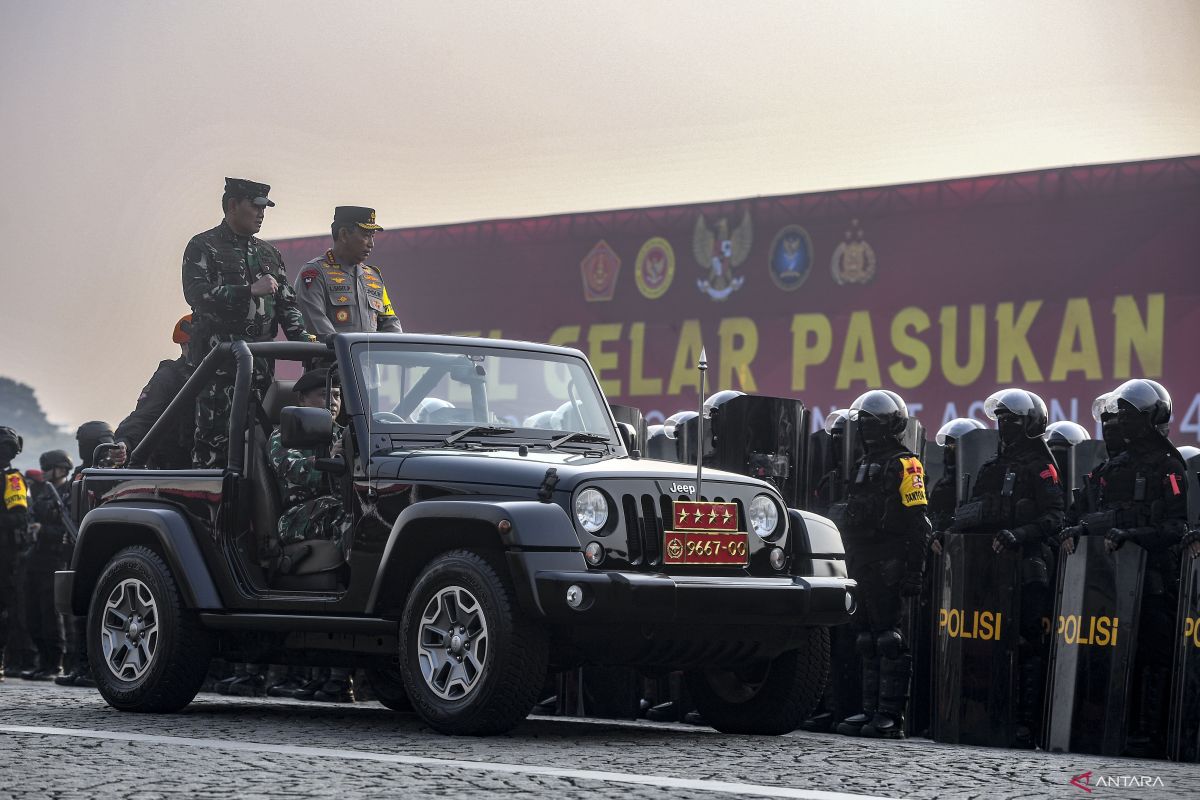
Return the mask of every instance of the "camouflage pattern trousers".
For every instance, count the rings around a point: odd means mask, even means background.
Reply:
[[[279,540],[282,545],[288,545],[314,539],[323,539],[336,541],[341,547],[352,522],[351,514],[346,513],[341,498],[331,495],[324,495],[304,502],[289,509],[280,519],[278,525]]]
[[[210,382],[197,396],[195,418],[195,440],[192,452],[192,463],[196,468],[221,468],[226,467],[229,443],[229,424],[233,403],[235,373],[233,364],[228,364],[218,368]],[[273,364],[262,358],[254,358],[250,403],[260,405],[273,379]],[[248,421],[254,421],[253,412],[249,412]]]

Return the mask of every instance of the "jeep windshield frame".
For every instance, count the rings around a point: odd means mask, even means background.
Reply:
[[[581,441],[563,443],[594,450],[600,437],[607,452],[624,452],[623,444],[598,381],[586,358],[567,349],[524,345],[509,347],[491,340],[444,337],[373,336],[349,343],[348,355],[362,412],[372,440],[384,435],[395,445],[407,442],[444,446],[449,437],[459,446],[483,440],[490,446],[515,447],[525,444],[541,446],[572,433],[590,434]],[[488,432],[500,428],[512,430],[501,435]],[[482,430],[458,436],[474,426]]]

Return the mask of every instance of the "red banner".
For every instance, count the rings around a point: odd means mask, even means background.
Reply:
[[[1072,168],[898,186],[659,208],[576,214],[386,231],[379,234],[371,261],[381,268],[405,330],[545,341],[577,347],[588,355],[610,400],[642,407],[651,421],[697,405],[697,357],[704,346],[710,366],[707,392],[730,388],[769,395],[801,397],[814,412],[814,424],[870,387],[893,388],[932,430],[954,415],[983,417],[982,402],[994,389],[1014,384],[1036,391],[1049,403],[1053,419],[1074,419],[1092,428],[1091,400],[1130,377],[1153,377],[1166,385],[1175,400],[1174,435],[1180,444],[1200,440],[1200,371],[1191,349],[1200,341],[1200,157]],[[279,243],[292,272],[328,247],[328,236]]]

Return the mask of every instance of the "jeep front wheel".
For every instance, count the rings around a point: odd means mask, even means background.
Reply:
[[[686,673],[687,682],[700,715],[716,729],[725,733],[769,735],[781,735],[794,731],[816,706],[824,689],[830,658],[828,629],[821,627],[805,628],[807,642],[798,649],[785,652],[770,661],[752,663],[740,668],[699,670]]]
[[[184,607],[181,592],[168,566],[156,552],[142,545],[119,551],[105,567],[93,591],[87,622],[87,650],[93,678],[106,702],[117,710],[143,712],[174,712],[186,706],[196,695],[204,679],[210,660],[210,640],[193,613]]]
[[[545,631],[521,614],[510,579],[479,555],[463,549],[442,554],[428,565],[410,592],[402,617],[400,634],[401,668],[406,693],[414,709],[432,727],[445,734],[483,735],[507,732],[527,716],[537,700],[547,668],[548,648]]]

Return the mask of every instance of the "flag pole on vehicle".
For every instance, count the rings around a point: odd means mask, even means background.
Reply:
[[[697,430],[697,451],[696,458],[697,462],[696,499],[697,503],[701,500],[704,423],[705,381],[706,372],[708,367],[705,350],[702,346],[697,367],[699,371],[699,412]]]

